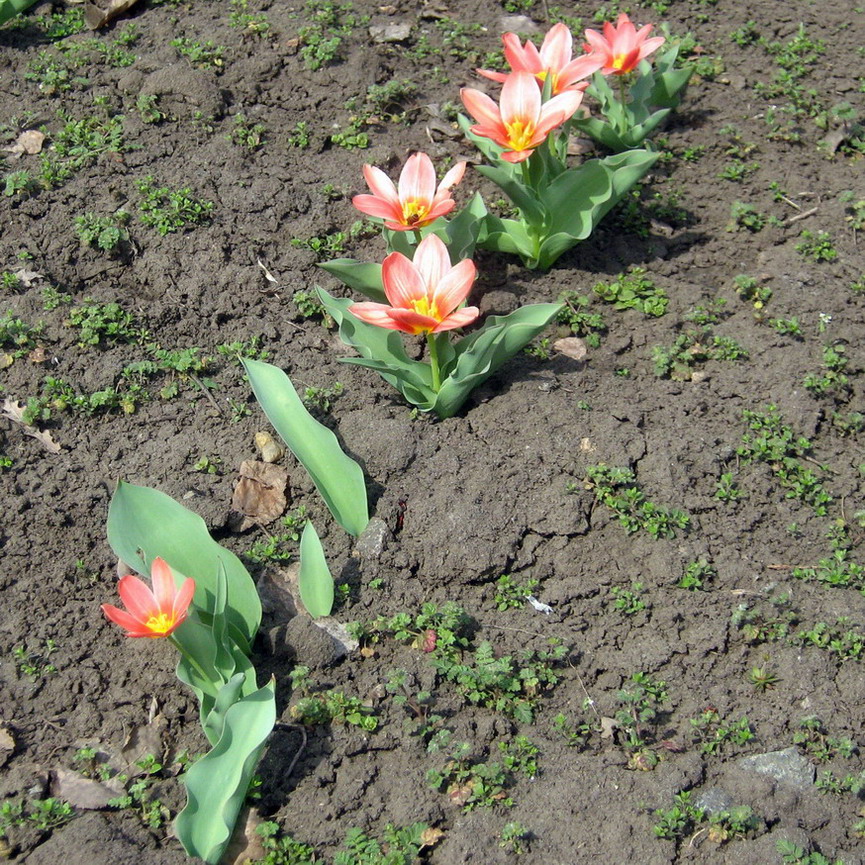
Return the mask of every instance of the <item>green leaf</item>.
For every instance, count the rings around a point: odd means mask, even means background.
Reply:
[[[303,404],[288,376],[276,366],[258,360],[242,359],[255,396],[278,433],[309,474],[334,517],[349,534],[358,536],[369,522],[367,497],[363,472],[359,465],[344,453],[334,433],[312,417]]]
[[[273,680],[265,686],[232,705],[225,711],[223,731],[215,747],[192,766],[183,779],[187,792],[187,803],[176,819],[175,831],[188,855],[201,858],[209,865],[217,865],[230,839],[259,759],[276,719],[275,684]],[[235,687],[231,681],[224,688]]]
[[[300,568],[298,583],[301,599],[308,613],[314,618],[329,615],[333,607],[334,595],[334,585],[319,537],[311,521],[308,521],[302,534],[300,545]]]
[[[387,299],[382,286],[382,271],[381,264],[368,263],[350,259],[342,258],[318,264],[320,268],[335,276],[349,287],[360,292],[373,301],[377,302],[386,303]]]
[[[0,24],[2,24],[16,15],[24,11],[36,2],[36,0],[0,0]]]
[[[488,213],[481,194],[476,192],[469,204],[458,213],[446,226],[446,236],[442,238],[447,245],[452,264],[456,264],[460,261],[472,257],[476,247],[485,230],[485,219]]]
[[[442,418],[451,417],[458,411],[472,390],[488,378],[546,327],[549,322],[562,310],[562,304],[535,304],[524,306],[504,317],[490,316],[482,328],[456,344],[456,363],[443,382],[432,409]]]
[[[168,563],[175,575],[194,578],[196,582],[194,605],[207,625],[215,611],[219,568],[224,568],[227,582],[226,621],[231,638],[244,652],[248,652],[260,624],[261,608],[255,585],[251,577],[236,555],[217,544],[210,536],[202,519],[160,491],[127,483],[120,480],[110,503],[107,526],[108,540],[112,549],[122,561],[143,575],[149,574],[152,558],[161,557]]]

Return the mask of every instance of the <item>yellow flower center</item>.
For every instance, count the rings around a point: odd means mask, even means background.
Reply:
[[[166,613],[161,613],[155,616],[151,616],[147,621],[145,627],[150,631],[156,634],[166,635],[175,625],[175,620]]]
[[[406,202],[403,206],[403,220],[406,225],[415,226],[423,223],[429,211],[427,203],[412,199]]]
[[[440,321],[441,317],[439,316],[437,307],[435,303],[430,301],[428,296],[423,297],[412,301],[411,305],[414,311],[419,314]]]
[[[557,91],[558,79],[558,74],[548,69],[546,69],[536,73],[536,77],[543,86],[549,76],[550,80],[551,88],[550,90],[551,94],[555,95]]]
[[[614,57],[611,64],[614,69],[621,70],[625,64],[627,59],[627,55],[621,54]]]
[[[508,144],[509,148],[515,151],[523,151],[531,148],[531,142],[535,131],[534,125],[531,121],[515,120],[506,125],[506,129],[508,137]]]

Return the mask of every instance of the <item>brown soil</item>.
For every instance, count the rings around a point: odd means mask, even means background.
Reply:
[[[48,772],[72,768],[75,751],[91,744],[114,756],[155,752],[167,766],[153,792],[175,813],[182,803],[171,753],[203,751],[194,698],[174,679],[170,645],[126,639],[100,615],[99,604],[114,599],[115,564],[105,538],[106,509],[118,477],[161,489],[201,515],[218,540],[244,557],[265,531],[232,532],[228,517],[237,466],[256,455],[252,437],[267,425],[236,365],[216,346],[254,338],[300,387],[343,387],[328,420],[366,472],[374,512],[390,529],[379,558],[357,560],[301,469],[289,460],[292,509],[304,504],[317,524],[337,579],[351,587],[337,618],[360,622],[454,600],[476,621],[475,645],[487,639],[501,657],[561,640],[569,652],[530,725],[463,701],[420,651],[390,640],[332,663],[313,627],[268,613],[256,651],[261,675],[276,674],[281,721],[290,722],[290,669],[306,663],[316,683],[370,701],[380,722],[373,734],[337,724],[315,728],[290,774],[301,739],[296,730],[276,731],[262,764],[260,812],[329,861],[352,826],[380,838],[386,824],[429,823],[444,835],[424,856],[429,863],[775,863],[785,837],[851,865],[865,861],[855,827],[862,803],[854,793],[830,794],[744,769],[741,757],[789,748],[803,718],[819,716],[832,737],[863,739],[862,646],[849,657],[787,638],[763,641],[730,621],[741,604],[773,616],[770,600],[787,594],[795,633],[848,617],[841,630],[865,631],[864,578],[836,587],[793,574],[833,554],[827,531],[846,520],[850,563],[861,561],[863,490],[863,327],[865,255],[843,192],[865,199],[861,154],[840,145],[807,114],[796,121],[797,142],[771,135],[766,113],[789,102],[754,89],[772,82],[775,59],[758,40],[739,47],[730,38],[750,21],[764,41],[788,43],[800,27],[825,46],[802,80],[815,114],[847,101],[862,118],[862,18],[837,3],[672,1],[667,13],[632,5],[635,21],[666,21],[674,34],[694,33],[708,62],[663,135],[673,155],[643,184],[639,205],[617,211],[547,274],[529,273],[513,259],[480,253],[477,298],[484,314],[580,292],[637,264],[671,298],[658,319],[591,300],[608,327],[584,363],[524,353],[505,366],[451,420],[417,417],[375,373],[338,363],[348,353],[318,319],[303,318],[292,296],[317,284],[341,291],[296,240],[349,230],[365,161],[395,173],[412,150],[425,149],[437,161],[474,154],[428,107],[450,104],[513,22],[494,0],[430,4],[353,2],[370,20],[345,37],[340,57],[315,72],[307,69],[296,39],[311,14],[299,4],[251,0],[249,12],[265,11],[271,28],[260,38],[229,25],[227,2],[143,2],[94,37],[107,46],[133,21],[138,32],[132,65],[115,69],[94,50],[69,90],[59,92],[28,78],[41,53],[94,38],[86,31],[55,44],[33,24],[0,29],[0,130],[10,145],[22,129],[45,127],[48,149],[66,122],[108,110],[122,114],[124,151],[102,154],[56,188],[0,197],[0,271],[33,270],[41,276],[3,287],[1,312],[44,327],[37,348],[0,371],[1,397],[26,403],[51,375],[88,394],[114,386],[123,366],[149,357],[141,343],[82,347],[67,304],[45,309],[46,286],[81,301],[117,302],[165,349],[198,348],[213,361],[197,382],[178,375],[176,399],[158,397],[173,378],[159,373],[130,415],[116,409],[83,415],[54,406],[41,426],[61,448],[56,454],[12,420],[0,419],[2,519],[0,720],[15,744],[1,754],[0,793],[11,803],[46,797]],[[480,759],[499,759],[498,744],[524,734],[540,749],[538,777],[512,779],[513,806],[465,811],[424,777],[446,763],[405,727],[406,713],[382,687],[398,667],[433,696],[444,725]],[[180,863],[187,860],[167,827],[148,829],[131,809],[81,812],[62,829],[10,829],[11,856],[25,863]],[[797,464],[814,472],[832,497],[823,516],[787,493],[772,465],[736,456],[748,426],[742,411],[766,412],[769,405],[814,447]],[[629,467],[649,501],[690,514],[690,526],[669,539],[628,532],[585,482],[589,465]],[[703,832],[672,841],[654,838],[655,808],[669,809],[682,789],[752,807],[760,826],[718,845]],[[732,337],[749,357],[694,363],[687,381],[657,376],[652,350],[697,327],[687,316],[718,297],[727,302],[710,336]],[[616,694],[640,671],[665,682],[669,697],[645,732],[658,766],[641,772],[619,730],[603,737],[596,726],[623,708]],[[163,237],[139,220],[137,182],[150,174],[156,186],[184,187],[215,204],[209,223]],[[369,149],[335,147],[329,136],[361,111],[368,86],[413,81],[404,124],[383,118],[367,127]],[[86,211],[106,215],[120,207],[132,212],[128,239],[114,255],[81,245],[72,221]],[[730,723],[746,717],[755,738],[702,754],[689,723],[710,707]],[[540,581],[533,593],[554,610],[497,609],[495,582],[503,574]],[[824,372],[824,346],[846,348],[848,384],[815,395],[802,382]],[[221,68],[196,69],[169,44],[178,35],[226,46]],[[796,251],[801,230],[830,232],[837,259],[819,262]],[[759,232],[727,230],[737,200],[774,219]],[[230,140],[240,114],[266,127],[260,148],[248,150]],[[750,274],[773,293],[761,311],[737,294],[734,276]],[[593,727],[584,746],[571,747],[552,724],[557,714]],[[348,238],[344,255],[378,261],[384,244],[371,235]],[[630,615],[616,609],[612,591],[641,583],[645,609]],[[689,564],[704,558],[716,571],[697,592],[677,586]],[[522,856],[500,845],[502,828],[515,820],[532,833]],[[42,655],[52,639],[55,671],[26,672],[12,650]],[[842,777],[864,770],[859,753],[817,765]],[[411,25],[405,41],[376,42],[368,26]],[[730,147],[748,145],[741,182],[718,178],[735,162]],[[437,23],[444,15],[476,29],[462,45]],[[457,196],[499,194],[470,171]],[[39,170],[39,156],[7,157],[3,173]],[[730,472],[742,498],[725,502],[715,495],[721,474]],[[135,104],[153,94],[164,120],[145,124]],[[590,26],[596,6],[576,1],[560,8]],[[768,321],[796,317],[801,336],[781,335]],[[754,666],[778,678],[763,691],[748,682]],[[300,122],[308,124],[309,146],[290,146]],[[193,469],[202,456],[220,460],[213,475]]]

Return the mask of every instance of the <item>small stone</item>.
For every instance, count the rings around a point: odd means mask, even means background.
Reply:
[[[703,809],[710,815],[724,811],[729,810],[735,803],[733,799],[727,792],[717,786],[703,790],[693,803],[694,807]]]
[[[385,25],[374,25],[370,26],[369,31],[370,36],[375,43],[394,43],[406,41],[410,37],[411,31],[411,23],[393,23]]]
[[[782,750],[744,757],[737,764],[746,771],[753,771],[770,777],[781,784],[803,790],[810,788],[814,781],[815,773],[814,767],[799,751],[795,746]]]
[[[379,558],[386,547],[388,539],[391,533],[389,528],[382,518],[373,517],[359,537],[355,545],[354,553],[362,559],[367,560],[375,560]]]

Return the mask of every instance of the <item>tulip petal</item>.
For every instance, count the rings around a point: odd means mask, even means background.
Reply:
[[[483,129],[498,130],[500,137],[504,132],[501,116],[498,105],[486,94],[472,88],[464,88],[459,92],[465,107]],[[487,134],[486,132],[477,134]]]
[[[442,193],[447,192],[454,186],[460,183],[463,178],[467,165],[467,161],[461,161],[452,167],[445,175],[439,184],[434,201],[437,201]]]
[[[440,324],[439,320],[430,316],[423,315],[411,309],[395,309],[391,310],[391,316],[395,323],[399,325],[397,329],[410,333],[416,334],[424,332],[433,332]]]
[[[558,126],[574,114],[582,101],[583,92],[578,90],[568,90],[552,98],[541,107],[540,114],[537,125],[536,136],[544,137],[554,128]]]
[[[501,121],[507,128],[515,121],[519,121],[525,124],[532,124],[536,122],[541,109],[541,94],[534,75],[524,72],[514,72],[503,85],[500,101]]]
[[[140,579],[133,575],[127,575],[119,579],[118,586],[118,593],[125,607],[134,618],[140,622],[145,622],[153,616],[158,615],[160,611],[152,590]]]
[[[438,305],[438,285],[451,268],[450,259],[447,248],[443,241],[436,234],[430,234],[417,245],[412,264],[415,270],[419,273],[424,285],[424,294]]]
[[[362,302],[351,305],[348,309],[350,313],[359,319],[367,323],[377,326],[389,329],[400,329],[391,317],[392,307],[383,304],[372,302]]]
[[[544,69],[541,60],[535,45],[528,39],[523,47],[517,33],[505,33],[502,37],[505,58],[513,72],[523,71],[536,75]]]
[[[396,188],[393,183],[387,175],[377,167],[365,164],[363,168],[364,177],[373,195],[398,207],[399,205],[399,198]]]
[[[385,258],[382,264],[382,281],[385,294],[392,307],[403,308],[411,307],[413,302],[426,296],[426,288],[422,276],[407,257],[398,252],[393,252]]]
[[[175,596],[172,608],[172,617],[179,625],[186,617],[195,592],[196,587],[195,580],[191,578],[186,578]]]
[[[498,72],[492,70],[476,69],[475,72],[480,75],[491,80],[501,83],[505,81],[508,76],[508,73]]]
[[[437,333],[462,327],[469,325],[477,319],[480,314],[479,307],[465,307],[455,311],[445,318],[432,332]]]
[[[550,29],[546,35],[540,49],[539,58],[542,70],[549,70],[557,74],[571,61],[573,41],[571,33],[567,26],[560,22]]]
[[[161,557],[155,557],[151,564],[151,580],[153,588],[153,593],[158,610],[163,613],[167,613],[172,610],[177,592],[175,581],[169,566]]]
[[[403,215],[402,209],[398,203],[394,203],[388,200],[387,201],[376,196],[367,194],[362,194],[352,197],[352,205],[361,212],[369,216],[387,219],[401,219]]]
[[[407,160],[400,174],[398,186],[399,201],[403,205],[410,201],[430,202],[435,192],[436,182],[435,171],[431,159],[426,153],[416,152]]]
[[[102,604],[101,608],[103,612],[109,620],[126,630],[140,632],[145,630],[141,621],[131,614],[110,604]]]
[[[435,293],[436,306],[441,316],[446,316],[452,313],[466,298],[470,292],[477,274],[477,270],[473,261],[467,259],[460,262],[446,273],[438,284]]]

